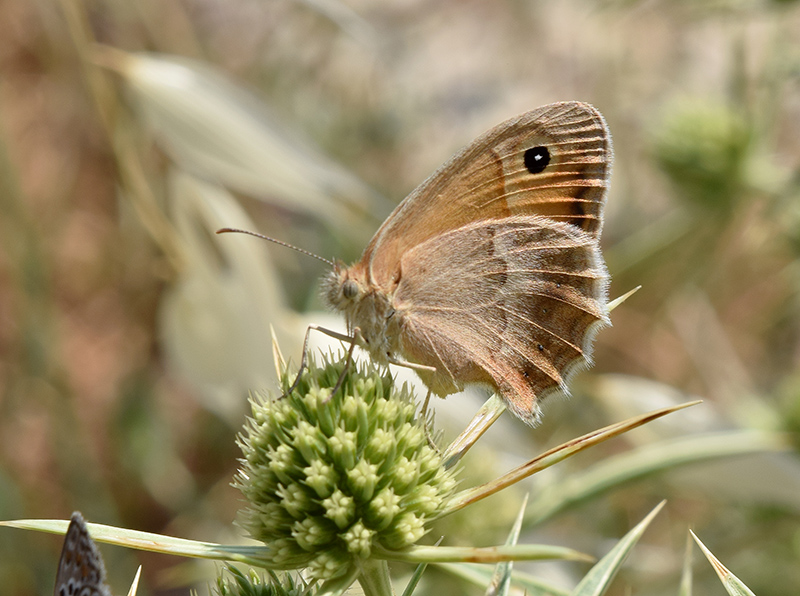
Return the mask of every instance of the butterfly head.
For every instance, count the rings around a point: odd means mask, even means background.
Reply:
[[[322,296],[327,305],[334,310],[347,312],[365,295],[365,287],[362,276],[358,275],[354,267],[348,268],[338,261],[331,272],[324,279],[322,283]]]
[[[359,262],[348,268],[339,263],[335,264],[333,270],[322,282],[323,299],[331,309],[343,313],[346,319],[348,329],[351,333],[358,328],[359,343],[372,354],[373,358],[381,362],[391,358],[400,350],[399,328],[402,317],[396,316],[396,310],[392,303],[392,296],[371,281],[364,266]]]

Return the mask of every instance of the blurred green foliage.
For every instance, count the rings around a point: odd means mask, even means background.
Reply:
[[[671,106],[661,117],[658,127],[654,131],[654,159],[667,175],[675,188],[675,195],[692,206],[711,210],[710,214],[703,213],[711,222],[722,223],[736,207],[739,199],[748,189],[746,177],[748,152],[752,135],[745,119],[728,106],[694,101]]]

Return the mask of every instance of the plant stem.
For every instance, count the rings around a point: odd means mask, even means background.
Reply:
[[[365,562],[358,580],[364,591],[364,596],[394,596],[389,573],[388,563],[383,560],[371,559]]]

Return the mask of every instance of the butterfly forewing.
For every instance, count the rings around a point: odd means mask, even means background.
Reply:
[[[571,224],[596,237],[601,230],[603,209],[612,160],[611,142],[604,119],[596,109],[586,103],[566,102],[542,107],[500,124],[478,138],[454,156],[406,198],[390,216],[376,234],[364,254],[373,282],[379,285],[389,283],[401,255],[425,240],[475,221],[518,215],[541,215]]]
[[[75,512],[72,516],[65,538],[59,563],[54,592],[55,596],[112,596],[105,582],[105,568],[99,552],[89,534],[81,513]]]

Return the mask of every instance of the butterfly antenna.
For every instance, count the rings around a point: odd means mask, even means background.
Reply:
[[[336,265],[331,261],[304,249],[297,247],[293,245],[259,233],[237,228],[222,228],[216,231],[217,234],[230,233],[238,233],[245,234],[257,237],[274,243],[294,250],[301,253],[319,260],[333,268]]]

